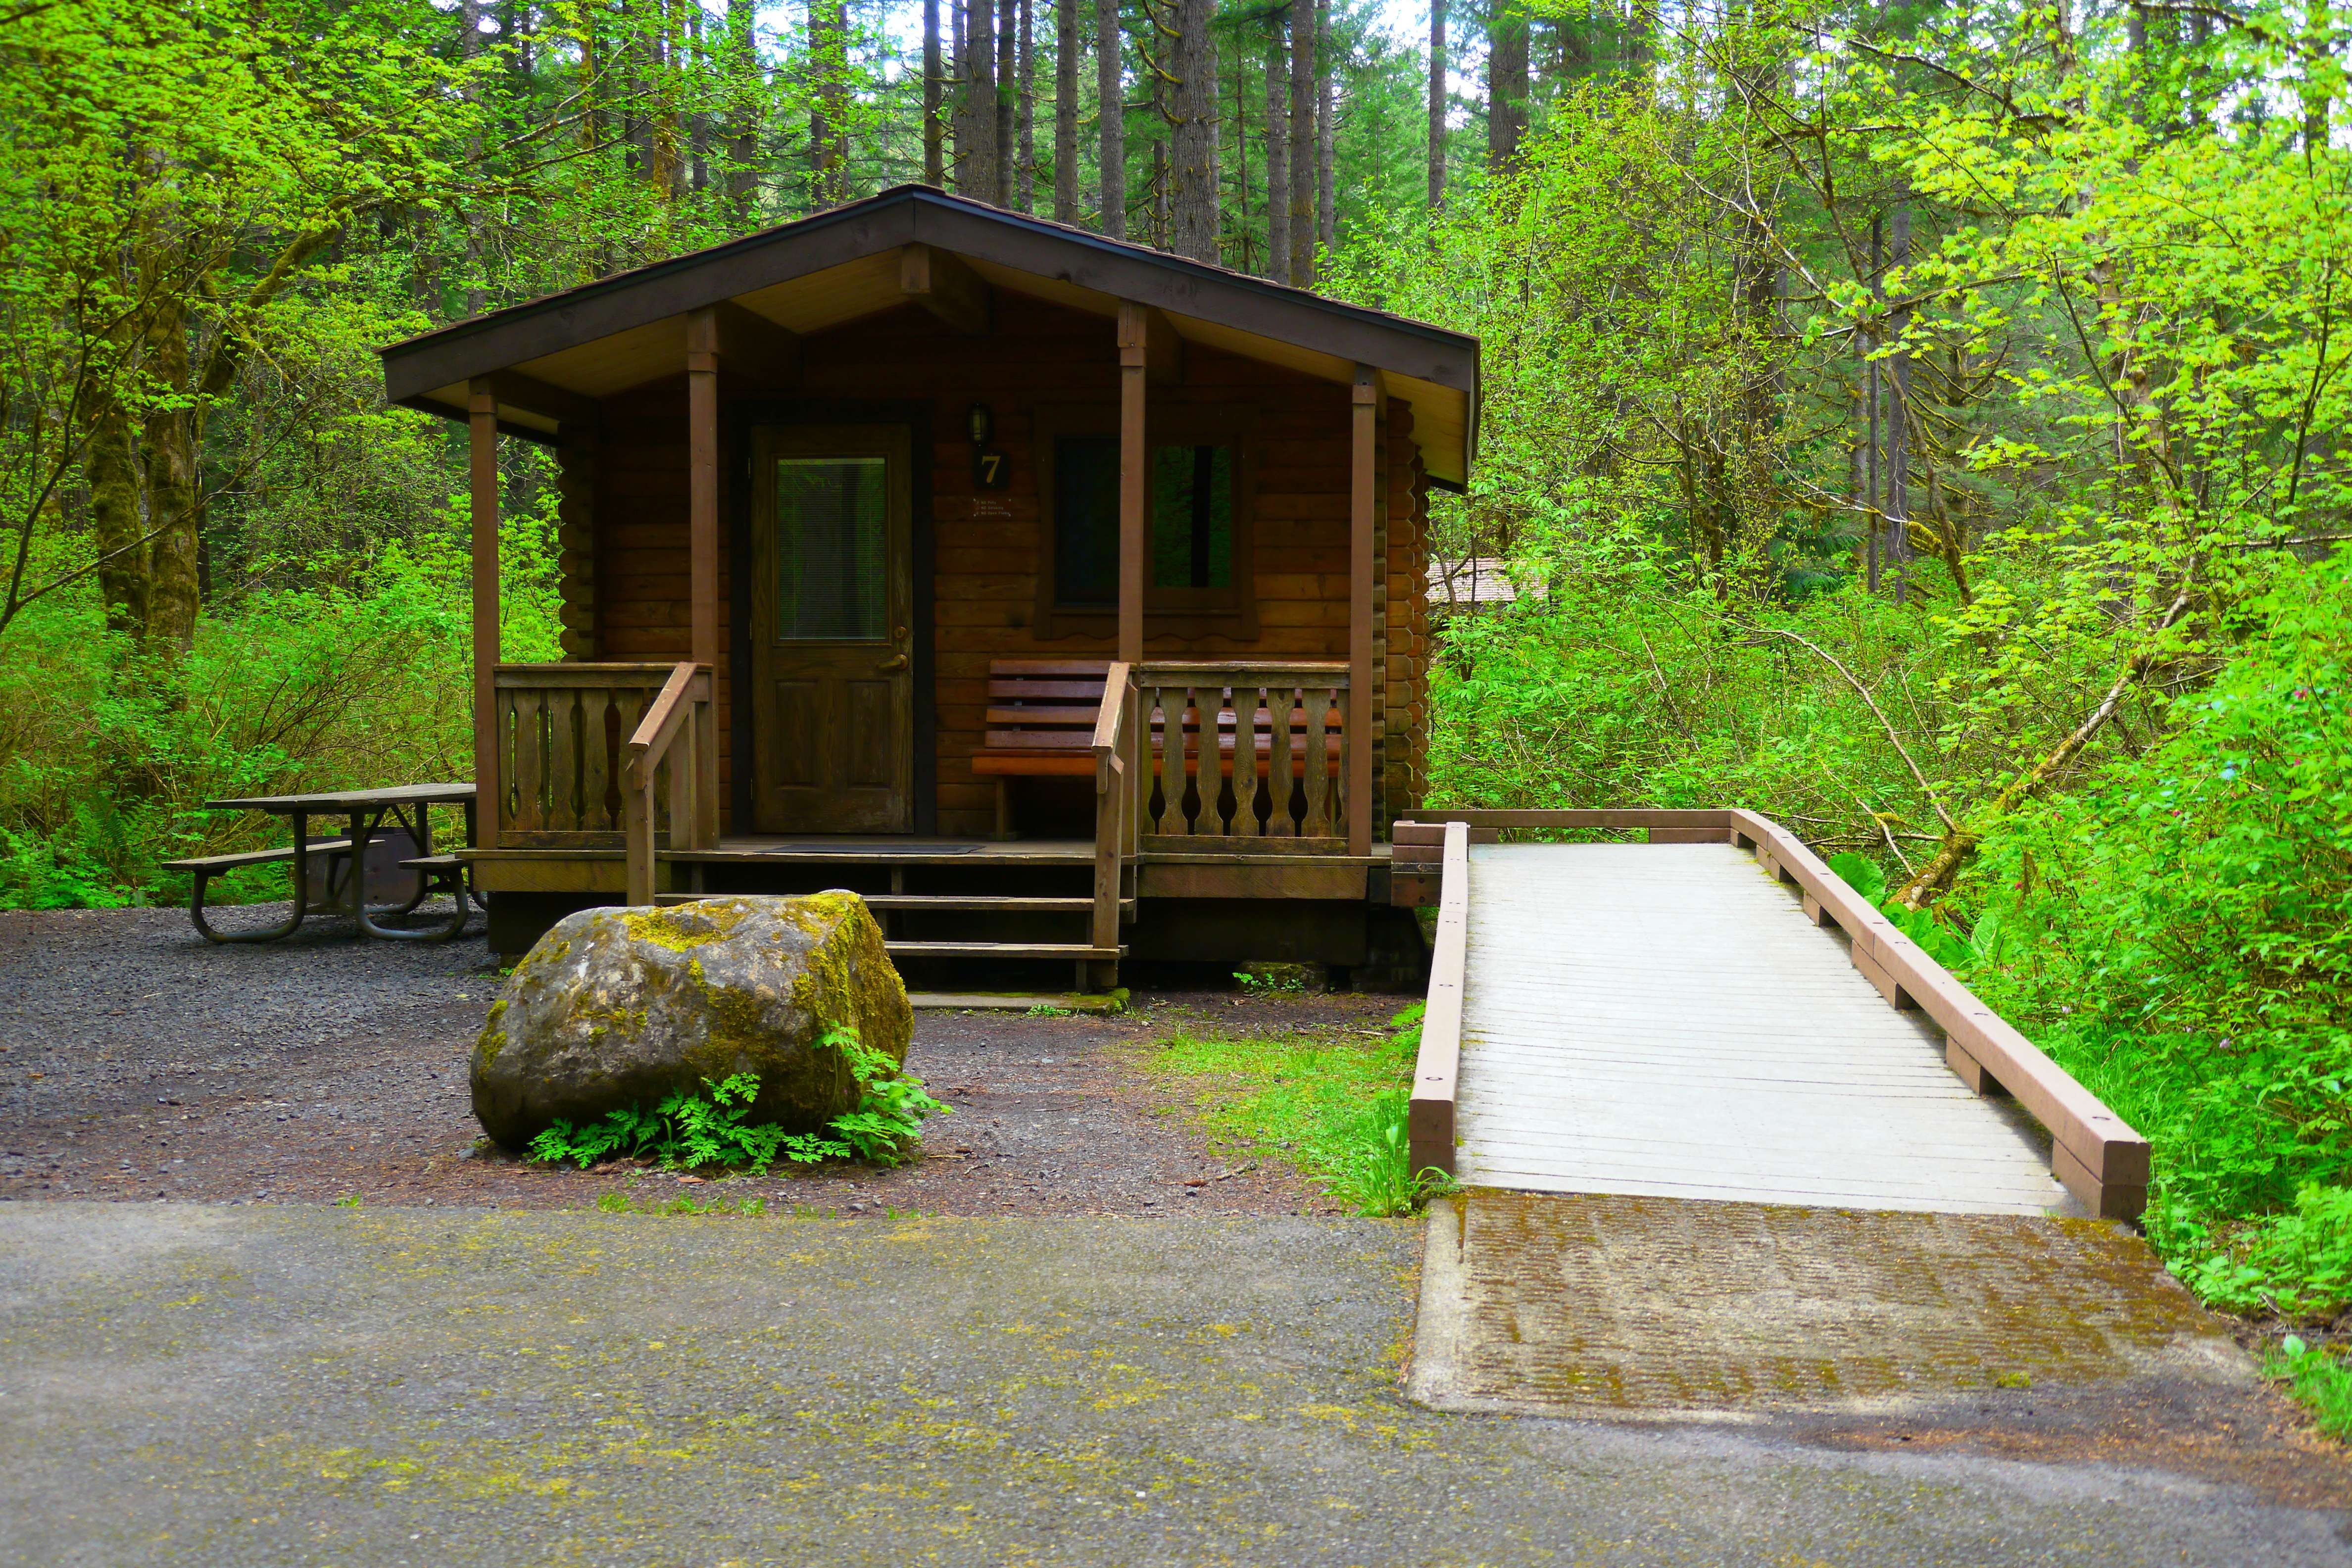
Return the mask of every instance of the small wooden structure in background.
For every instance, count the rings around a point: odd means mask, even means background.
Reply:
[[[1087,984],[1110,984],[1120,956],[1365,963],[1389,921],[1385,825],[1418,803],[1425,723],[1427,491],[1466,482],[1478,410],[1475,339],[914,186],[438,331],[382,352],[391,398],[470,424],[479,844],[467,853],[500,951],[518,951],[562,912],[592,903],[846,885],[870,896],[901,959],[1076,960]],[[499,436],[548,447],[560,468],[564,663],[499,661]],[[1006,693],[1013,661],[1099,663],[1100,700],[1050,725],[1075,763],[1001,777],[1028,704]]]

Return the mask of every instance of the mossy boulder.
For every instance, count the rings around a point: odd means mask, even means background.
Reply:
[[[754,1119],[812,1132],[856,1105],[857,1079],[838,1048],[823,1043],[829,1026],[845,1026],[895,1064],[904,1060],[913,1021],[907,993],[871,912],[854,892],[831,891],[800,897],[729,896],[661,909],[598,908],[571,915],[552,927],[515,966],[474,1049],[470,1073],[473,1108],[486,1132],[505,1148],[519,1149],[558,1119],[576,1123],[748,1070],[761,1077]]]

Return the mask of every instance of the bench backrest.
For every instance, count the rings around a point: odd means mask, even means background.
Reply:
[[[1108,677],[1109,660],[997,659],[990,661],[984,745],[990,750],[1079,752],[1089,749]]]

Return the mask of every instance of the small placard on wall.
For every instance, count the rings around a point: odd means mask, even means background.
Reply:
[[[976,518],[1012,518],[1013,510],[1008,500],[985,496],[975,499],[971,514]]]
[[[1002,490],[1010,488],[1011,471],[1009,456],[1000,449],[983,448],[976,452],[974,461],[974,488],[982,490]]]

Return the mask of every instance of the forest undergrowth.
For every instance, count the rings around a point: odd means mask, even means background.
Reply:
[[[184,900],[188,878],[159,868],[168,859],[251,849],[286,841],[282,818],[204,811],[205,799],[471,777],[470,637],[466,560],[452,532],[383,545],[322,587],[315,563],[307,586],[261,589],[214,606],[197,624],[192,649],[166,662],[143,656],[125,634],[110,631],[96,592],[63,592],[26,610],[10,628],[0,668],[0,908],[111,907]],[[524,660],[559,658],[554,565],[543,520],[527,513],[503,529],[505,657]],[[207,902],[256,901],[289,897],[284,867],[243,868],[209,884]],[[436,834],[462,827],[453,810]]]

